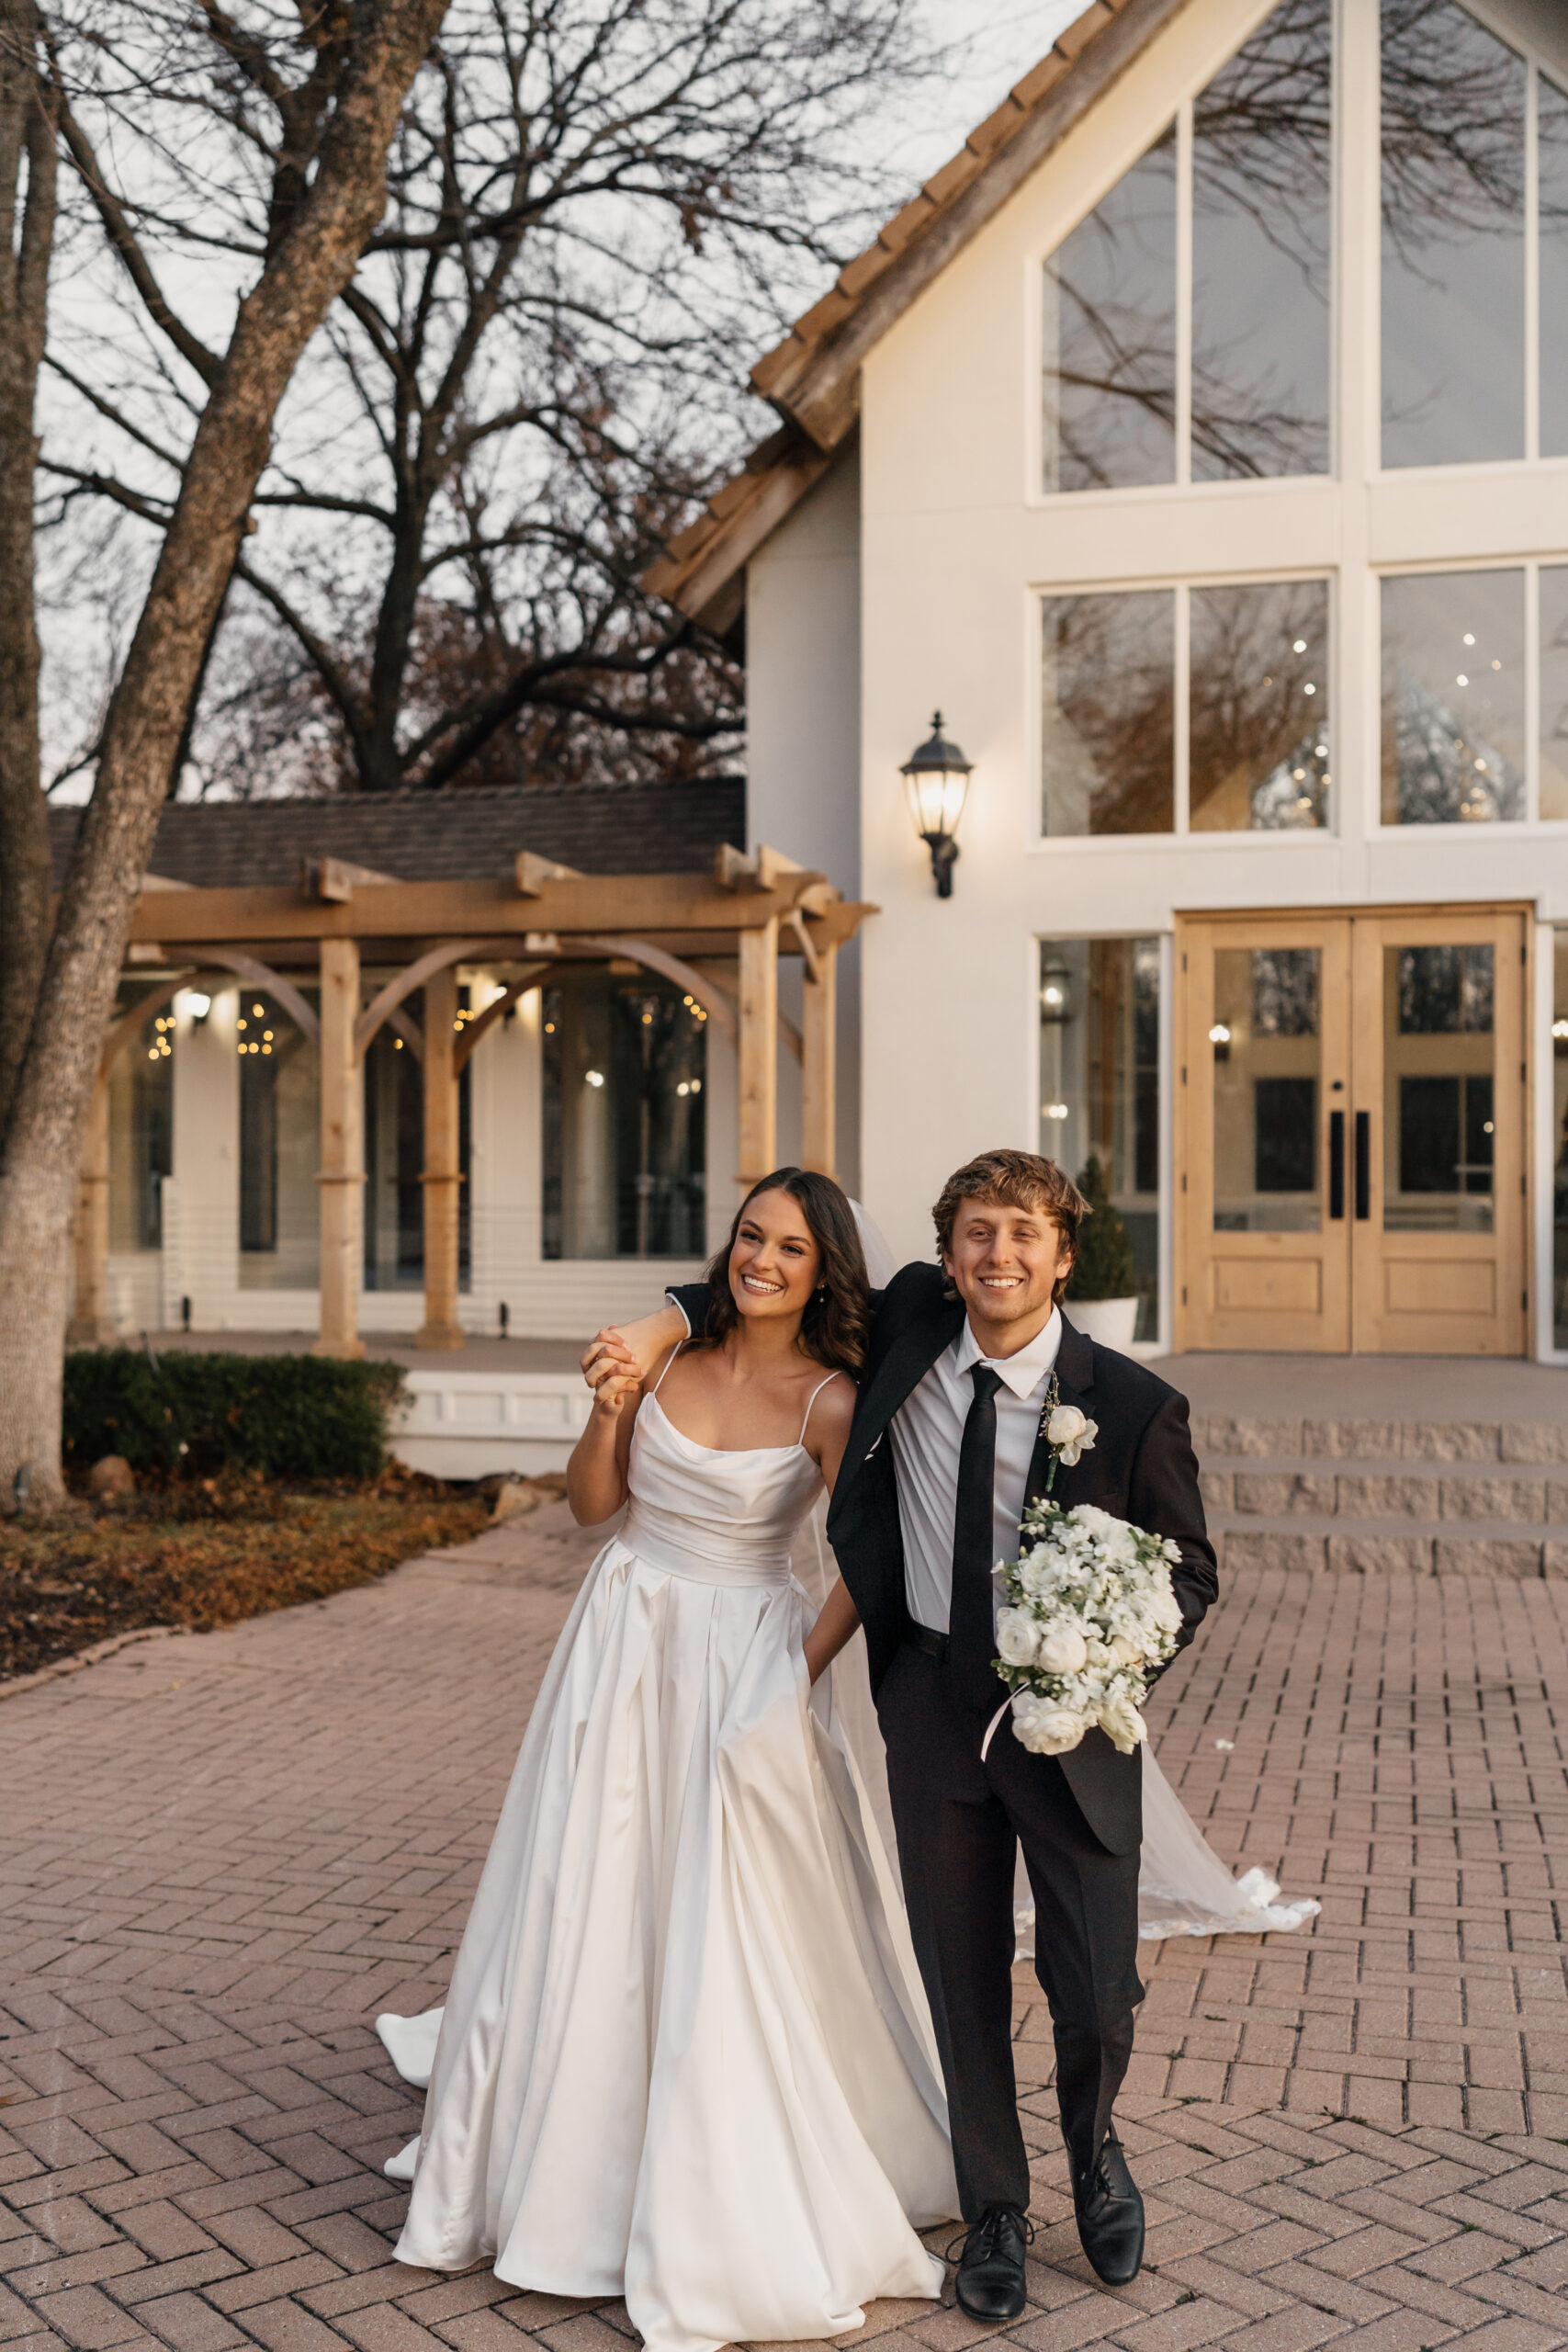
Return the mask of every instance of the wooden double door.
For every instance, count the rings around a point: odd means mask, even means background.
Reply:
[[[1179,919],[1177,943],[1176,1344],[1199,1349],[1519,1355],[1526,1348],[1526,924],[1522,910],[1432,910]]]

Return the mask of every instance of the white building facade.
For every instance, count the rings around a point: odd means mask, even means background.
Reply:
[[[1043,1149],[1075,1172],[1098,1157],[1134,1248],[1143,1346],[1568,1356],[1564,1112],[1568,1109],[1568,13],[1557,0],[1102,0],[756,373],[786,428],[671,554],[666,592],[719,621],[744,590],[750,690],[750,823],[879,906],[858,947],[858,1155],[845,1168],[900,1250],[923,1251],[942,1177],[971,1151],[1002,1143]],[[973,766],[952,897],[937,897],[899,774],[937,707]]]

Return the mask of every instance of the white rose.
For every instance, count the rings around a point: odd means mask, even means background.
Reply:
[[[1109,1645],[1111,1655],[1115,1664],[1122,1667],[1131,1667],[1141,1663],[1144,1654],[1137,1644],[1124,1634],[1117,1634]]]
[[[1107,1699],[1099,1713],[1099,1724],[1121,1753],[1131,1754],[1146,1736],[1146,1727],[1141,1715],[1130,1698],[1123,1692]]]
[[[1039,1641],[1039,1630],[1036,1623],[1027,1611],[1014,1608],[1003,1608],[998,1614],[996,1631],[998,1654],[1008,1666],[1019,1668],[1028,1668],[1034,1659]]]
[[[1090,1537],[1097,1540],[1106,1535],[1118,1523],[1110,1513],[1095,1505],[1081,1504],[1074,1507],[1069,1518],[1070,1533],[1081,1544]]]
[[[1056,1756],[1077,1747],[1090,1725],[1090,1718],[1067,1709],[1045,1705],[1033,1708],[1015,1718],[1014,1730],[1021,1744],[1031,1752]]]
[[[1083,1452],[1093,1448],[1099,1426],[1077,1408],[1058,1405],[1050,1412],[1046,1426],[1046,1441],[1058,1453],[1065,1465],[1070,1467],[1076,1464]]]
[[[1081,1631],[1070,1622],[1060,1622],[1046,1631],[1038,1646],[1038,1663],[1045,1673],[1060,1676],[1071,1675],[1081,1671],[1088,1659],[1088,1645]]]

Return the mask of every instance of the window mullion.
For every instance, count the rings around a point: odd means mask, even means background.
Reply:
[[[1528,821],[1539,821],[1540,812],[1540,752],[1541,745],[1540,565],[1532,560],[1525,565],[1525,706],[1526,810]]]
[[[1174,759],[1174,824],[1177,834],[1188,833],[1190,827],[1190,588],[1183,582],[1175,587],[1173,709]]]
[[[1528,460],[1539,459],[1540,400],[1540,266],[1539,130],[1540,71],[1533,59],[1528,61],[1525,172],[1525,452]]]

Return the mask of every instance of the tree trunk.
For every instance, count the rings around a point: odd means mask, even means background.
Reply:
[[[33,0],[0,0],[0,1133],[1,1136],[33,1018],[48,942],[51,876],[46,808],[39,778],[39,650],[34,605],[33,500],[38,446],[34,429],[36,386],[44,346],[48,280],[55,216],[56,150],[50,102],[37,70],[38,26]],[[25,205],[20,189],[24,164],[28,175]]]
[[[195,434],[181,489],[105,727],[94,794],[77,835],[45,965],[40,1004],[19,1072],[0,1167],[0,1497],[28,1463],[33,1497],[45,1500],[60,1494],[61,1374],[78,1168],[95,1076],[135,903],[209,632],[236,559],[280,401],[308,342],[349,277],[384,208],[384,162],[404,97],[444,15],[446,0],[400,0],[367,11],[308,196],[239,311],[231,343]]]

